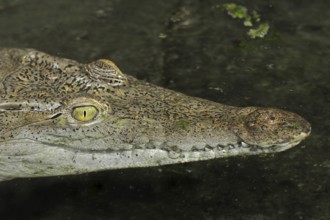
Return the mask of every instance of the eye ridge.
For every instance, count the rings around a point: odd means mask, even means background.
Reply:
[[[99,112],[99,111],[95,106],[91,105],[87,105],[85,106],[75,106],[73,109],[71,114],[74,119],[81,122],[88,122],[94,120],[97,116]]]

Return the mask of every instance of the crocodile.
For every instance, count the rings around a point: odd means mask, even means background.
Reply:
[[[257,155],[284,151],[298,144],[311,133],[311,125],[302,117],[294,113],[274,108],[262,107],[235,107],[195,97],[191,97],[135,78],[125,74],[110,60],[102,59],[86,64],[82,64],[73,60],[57,57],[32,49],[0,48],[0,180],[19,178],[65,175],[70,175],[103,170],[155,166],[236,156]]]

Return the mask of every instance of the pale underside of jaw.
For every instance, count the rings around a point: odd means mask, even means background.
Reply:
[[[301,140],[298,141],[295,141],[278,144],[268,144],[270,145],[265,144],[261,146],[248,144],[243,141],[240,141],[233,144],[222,144],[210,145],[206,144],[202,147],[199,145],[198,147],[193,145],[187,148],[187,146],[184,147],[176,145],[173,146],[166,143],[161,144],[156,147],[147,144],[141,145],[133,145],[127,148],[107,149],[99,150],[94,148],[86,149],[87,148],[82,149],[78,147],[72,147],[64,145],[51,145],[51,147],[56,147],[60,148],[77,153],[94,154],[113,154],[117,155],[124,154],[128,154],[134,152],[143,152],[146,156],[149,152],[152,155],[157,152],[161,152],[164,153],[164,157],[169,159],[158,159],[157,163],[156,165],[177,163],[181,163],[193,161],[204,160],[216,158],[221,158],[235,156],[241,156],[262,154],[275,153],[283,151],[288,149],[300,143]],[[152,156],[147,160],[145,166],[149,166],[147,163],[150,162],[150,166],[153,166],[153,157]]]
[[[228,157],[235,156],[240,156],[255,155],[279,152],[288,149],[301,141],[266,147],[253,146],[242,142],[235,144],[231,144],[224,146],[219,145],[212,147],[208,145],[201,149],[193,148],[189,151],[171,150],[171,148],[146,149],[136,148],[129,150],[89,150],[85,149],[80,151],[66,146],[56,145],[46,145],[36,141],[29,140],[28,145],[26,141],[21,140],[16,143],[16,152],[5,151],[2,149],[9,149],[10,142],[5,145],[1,144],[0,162],[4,165],[0,170],[0,176],[6,176],[9,178],[24,177],[52,176],[77,174],[105,170],[142,167],[148,167],[171,164],[182,163]]]

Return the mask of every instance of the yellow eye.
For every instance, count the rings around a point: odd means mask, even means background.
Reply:
[[[72,115],[72,117],[78,121],[85,122],[91,121],[92,120],[97,116],[98,112],[97,108],[96,108],[93,106],[81,106],[73,108]]]

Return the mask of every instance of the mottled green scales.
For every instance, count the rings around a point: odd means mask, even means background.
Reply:
[[[273,108],[245,107],[235,107],[187,96],[137,79],[131,76],[123,74],[113,62],[102,59],[84,65],[72,60],[56,57],[31,49],[0,49],[0,179],[4,180],[19,177],[30,177],[75,174],[100,170],[152,166],[179,163],[240,155],[249,155],[280,152],[296,145],[310,134],[311,129],[310,124],[297,114]]]

